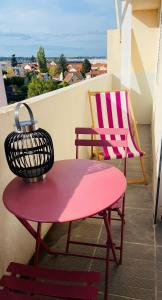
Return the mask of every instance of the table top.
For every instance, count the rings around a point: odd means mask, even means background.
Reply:
[[[126,179],[122,172],[113,166],[103,162],[88,160],[66,160],[56,161],[52,169],[47,175],[44,181],[35,183],[27,183],[18,177],[14,178],[6,187],[3,196],[4,204],[9,211],[18,217],[30,221],[50,223],[57,222],[64,222],[78,220],[95,214],[115,203],[123,194],[126,188]]]

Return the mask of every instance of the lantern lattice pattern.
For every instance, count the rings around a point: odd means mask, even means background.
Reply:
[[[13,173],[18,176],[22,177],[28,181],[37,181],[43,178],[43,175],[49,171],[52,167],[54,162],[54,152],[53,145],[51,137],[48,132],[43,129],[39,128],[37,130],[36,123],[38,123],[34,120],[32,112],[29,106],[25,102],[17,105],[16,110],[15,122],[17,130],[10,133],[7,137],[4,144],[7,161],[10,168]],[[27,108],[30,114],[31,121],[19,122],[18,115],[19,109],[22,104]]]

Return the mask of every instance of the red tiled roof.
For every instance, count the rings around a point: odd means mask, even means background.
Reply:
[[[105,63],[95,63],[91,65],[94,67],[107,67],[107,64]]]
[[[105,70],[92,70],[89,72],[85,74],[91,75],[91,77],[97,76],[100,75],[107,73],[107,71]]]
[[[70,68],[73,68],[77,70],[78,71],[80,71],[82,68],[82,63],[71,63],[68,65],[72,67]]]

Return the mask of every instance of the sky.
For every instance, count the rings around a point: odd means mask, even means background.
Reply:
[[[106,56],[107,38],[107,29],[116,28],[115,15],[115,9],[114,0],[5,0],[1,1],[0,16],[0,56],[11,56],[13,53],[17,56],[36,56],[37,51],[40,46],[44,47],[46,56],[58,56],[62,53],[66,56]]]

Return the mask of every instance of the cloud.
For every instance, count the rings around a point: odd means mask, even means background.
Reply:
[[[25,40],[29,40],[31,39],[31,35],[27,34],[20,33],[14,32],[0,32],[0,38],[9,38],[13,39],[12,38],[16,39]]]
[[[42,45],[48,53],[49,50],[47,46],[52,45],[56,48],[61,46],[68,50],[73,49],[73,54],[75,51],[75,55],[80,55],[80,52],[92,52],[91,55],[98,50],[98,56],[102,53],[106,53],[106,34],[107,28],[115,28],[115,19],[114,0],[61,0],[30,0],[26,1],[14,0],[6,0],[1,4],[0,17],[0,37],[1,41],[0,46],[0,54],[5,56],[14,51],[18,55],[23,55],[19,52],[25,47],[23,53],[33,54],[35,47]],[[16,50],[12,50],[14,46]]]

